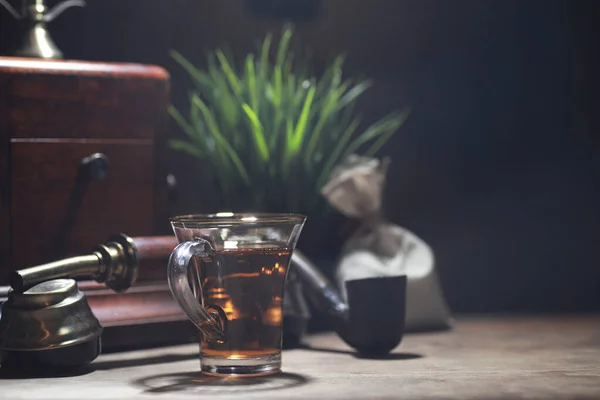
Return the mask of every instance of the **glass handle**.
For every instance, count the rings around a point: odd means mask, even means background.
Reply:
[[[173,296],[183,310],[194,324],[204,334],[206,341],[224,342],[226,338],[226,326],[218,310],[207,310],[200,304],[198,299],[194,295],[189,285],[188,274],[189,266],[192,256],[205,257],[212,255],[213,251],[209,242],[201,239],[197,241],[192,241],[184,242],[178,245],[171,254],[168,265],[168,279],[169,287]]]

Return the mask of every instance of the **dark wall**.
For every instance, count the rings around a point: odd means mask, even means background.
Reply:
[[[594,1],[440,0],[325,0],[316,18],[298,22],[298,39],[312,48],[317,66],[322,66],[333,52],[348,52],[348,74],[366,74],[378,83],[362,106],[366,116],[379,116],[391,109],[410,104],[414,111],[406,126],[385,150],[393,159],[386,196],[388,218],[414,231],[433,246],[446,295],[454,311],[575,311],[600,310],[600,158],[597,87],[598,58],[594,25],[598,15]],[[89,0],[85,10],[69,10],[51,26],[54,38],[69,58],[153,63],[165,66],[172,73],[173,101],[180,102],[188,81],[166,54],[174,47],[201,64],[204,50],[224,43],[243,56],[270,29],[279,29],[281,22],[250,16],[241,0],[174,0]],[[192,165],[183,160],[172,164],[181,188],[182,209],[192,208],[208,211],[217,207],[207,194],[185,189],[197,186],[194,175],[182,173]],[[4,12],[0,20],[0,51],[5,52],[13,41],[15,24]]]

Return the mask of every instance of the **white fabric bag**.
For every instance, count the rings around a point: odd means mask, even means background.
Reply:
[[[388,222],[382,216],[382,193],[389,161],[350,155],[345,162],[336,168],[321,192],[331,205],[347,217],[360,220],[360,226],[344,244],[335,272],[336,282],[344,299],[347,300],[344,282],[351,280],[389,276],[407,276],[407,296],[405,326],[407,331],[425,331],[451,328],[452,319],[441,290],[435,268],[435,259],[433,251],[424,241],[408,230]]]

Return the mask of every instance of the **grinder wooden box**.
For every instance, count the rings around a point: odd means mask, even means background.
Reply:
[[[113,234],[123,232],[131,236],[143,236],[169,233],[166,206],[166,175],[162,156],[165,151],[165,130],[168,119],[169,76],[163,68],[148,65],[46,60],[0,57],[0,285],[6,285],[9,271],[76,255],[86,254]],[[92,308],[104,325],[125,326],[132,322],[175,320],[185,320],[171,299],[167,289],[163,265],[141,265],[138,281],[142,283],[122,295],[111,297],[110,291],[93,285],[85,285]]]

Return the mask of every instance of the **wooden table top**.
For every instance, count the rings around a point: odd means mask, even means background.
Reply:
[[[425,399],[496,400],[505,399],[600,400],[600,316],[571,316],[567,317],[496,317],[458,318],[454,330],[447,332],[408,335],[388,359],[380,360],[359,359],[334,333],[319,334],[308,337],[306,342],[312,349],[286,350],[283,356],[284,374],[268,378],[227,380],[204,377],[198,373],[197,345],[188,345],[103,355],[96,360],[83,375],[68,377],[27,379],[0,379],[0,399],[204,399],[236,397],[246,399],[307,398],[338,399],[389,399],[420,400]]]

